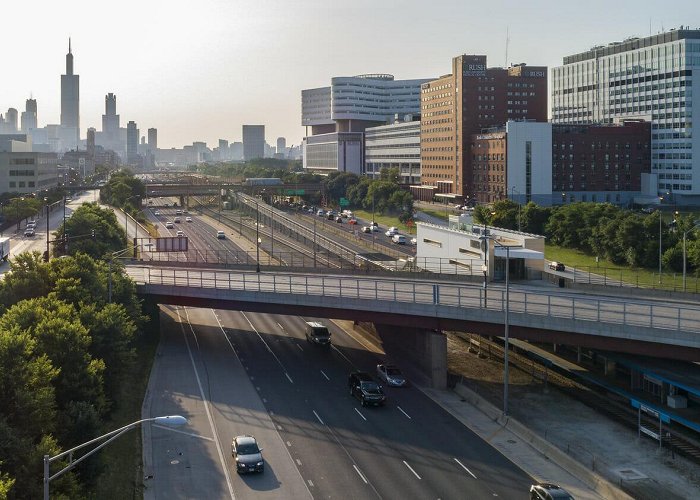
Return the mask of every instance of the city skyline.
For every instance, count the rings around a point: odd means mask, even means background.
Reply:
[[[27,32],[22,8],[14,3],[3,8],[9,23],[0,36],[10,80],[4,78],[0,94],[0,114],[12,107],[22,111],[29,96],[37,100],[39,126],[60,122],[60,75],[65,73],[66,40],[71,36],[76,74],[81,75],[80,104],[81,139],[89,126],[100,130],[105,97],[109,92],[119,96],[119,111],[123,123],[134,120],[142,131],[157,127],[161,148],[179,147],[200,140],[214,148],[218,139],[240,142],[242,124],[265,124],[267,142],[274,145],[277,137],[287,137],[287,145],[298,145],[305,132],[301,124],[301,89],[326,86],[332,77],[380,72],[393,74],[398,79],[435,78],[450,72],[450,58],[463,53],[488,55],[489,66],[506,66],[506,35],[509,39],[507,64],[523,62],[550,67],[561,64],[564,56],[588,50],[594,45],[676,28],[700,18],[700,7],[689,1],[678,1],[673,12],[658,13],[651,2],[621,2],[611,5],[598,1],[587,2],[585,9],[575,9],[547,0],[522,5],[510,0],[496,1],[486,5],[447,0],[433,4],[431,12],[417,1],[379,3],[361,0],[350,6],[321,5],[310,0],[288,3],[277,0],[229,2],[212,0],[199,3],[193,13],[189,2],[122,2],[119,10],[109,11],[109,29],[105,29],[103,12],[83,0],[72,2],[71,7],[38,0],[32,30]],[[121,35],[121,29],[128,24],[128,36]]]

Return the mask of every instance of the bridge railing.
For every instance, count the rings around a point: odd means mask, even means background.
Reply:
[[[330,297],[366,301],[367,310],[375,310],[380,302],[439,306],[441,310],[432,312],[459,319],[464,316],[462,309],[478,309],[491,312],[506,312],[506,291],[501,287],[486,290],[477,285],[434,283],[428,281],[319,275],[173,269],[127,266],[128,272],[137,283],[156,285],[304,296]],[[561,318],[593,324],[600,330],[611,324],[675,331],[683,333],[700,333],[700,306],[680,305],[643,300],[618,299],[610,297],[597,298],[577,293],[564,294],[558,291],[553,293],[518,289],[514,291],[511,287],[508,305],[510,313],[516,315]],[[489,316],[485,316],[483,321],[489,321]],[[352,306],[362,308],[357,303]]]

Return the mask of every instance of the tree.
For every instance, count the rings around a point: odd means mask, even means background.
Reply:
[[[125,248],[125,232],[118,223],[115,213],[110,209],[104,209],[93,203],[84,203],[66,220],[65,231],[69,236],[67,255],[74,255],[78,253],[84,253],[96,259],[102,258],[106,255]],[[54,253],[62,253],[63,247],[62,243],[63,233],[63,227],[56,231],[56,239]]]
[[[541,207],[530,201],[521,208],[521,230],[529,233],[541,235],[545,234],[545,227],[548,219],[551,217],[552,211],[551,207]]]
[[[332,202],[337,202],[342,197],[346,197],[350,187],[358,183],[360,178],[356,174],[343,172],[332,172],[323,183],[327,195]]]
[[[10,272],[4,275],[4,279],[0,281],[0,308],[4,310],[25,299],[44,296],[48,294],[51,288],[51,283],[49,276],[48,268],[38,252],[24,252],[14,257],[10,264]]]

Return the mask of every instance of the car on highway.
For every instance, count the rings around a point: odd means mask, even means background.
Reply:
[[[361,229],[362,232],[365,233],[371,233],[372,231],[370,226],[363,226]]]
[[[390,227],[385,233],[386,236],[391,237],[398,234],[399,232],[398,228],[394,227]]]
[[[180,237],[184,237],[185,235],[183,230],[179,230],[176,232],[176,236]]]
[[[348,380],[348,384],[350,395],[360,400],[362,406],[373,405],[384,405],[386,401],[386,397],[380,385],[366,372],[357,371],[351,373]]]
[[[574,497],[567,491],[556,484],[546,483],[531,484],[529,500],[574,500]]]
[[[181,209],[177,209],[176,211],[176,215],[182,215],[182,211]]]
[[[390,364],[379,364],[377,367],[377,377],[387,383],[387,385],[394,387],[404,387],[408,385],[407,380],[399,368]]]
[[[154,213],[155,216],[159,216],[161,215],[160,211],[156,210]]]
[[[337,223],[343,223],[343,217],[341,216],[336,216],[335,221]]]
[[[565,271],[566,269],[564,264],[560,262],[553,261],[549,263],[549,268],[550,270],[561,271]]]
[[[191,223],[192,221],[192,217],[188,216],[187,216],[185,220],[187,221],[185,222]]]
[[[166,221],[165,224],[166,229],[173,229],[174,227],[174,225],[172,221]]]
[[[235,460],[236,470],[239,474],[251,472],[264,472],[264,460],[262,456],[262,450],[253,436],[249,435],[240,435],[233,438],[231,446],[231,453]]]
[[[351,218],[348,220],[348,224],[355,225],[359,224],[358,223],[358,222],[355,218]]]
[[[331,343],[331,334],[327,327],[323,323],[310,321],[305,323],[305,335],[307,342],[329,347]]]
[[[225,232],[223,230],[219,230],[216,235],[217,237],[217,239],[226,239]]]
[[[25,237],[31,237],[35,236],[35,229],[31,227],[25,229],[24,234]]]
[[[331,211],[328,211],[326,214],[327,221],[328,220],[334,220],[336,216],[335,212]]]
[[[416,237],[412,237],[410,241],[411,245],[417,245],[417,239]]]
[[[402,245],[406,245],[407,241],[405,236],[400,234],[396,234],[392,236],[392,242],[396,244]]]
[[[189,213],[188,209],[183,209],[182,212],[183,214],[187,214]]]
[[[181,218],[176,216],[174,219],[174,222],[177,223],[181,223]]]
[[[325,211],[321,209],[320,209],[316,212],[317,216],[318,216],[322,217],[326,215]]]

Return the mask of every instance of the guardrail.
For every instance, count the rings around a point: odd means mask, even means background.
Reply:
[[[445,318],[464,319],[464,309],[479,310],[486,312],[506,312],[506,293],[503,287],[486,290],[477,285],[439,283],[417,280],[378,279],[336,275],[321,275],[243,272],[173,269],[127,266],[128,273],[136,282],[146,285],[162,285],[203,289],[251,292],[295,296],[290,302],[297,302],[296,296],[344,298],[344,307],[381,311],[382,303],[393,304],[387,308],[396,313],[396,304],[438,306],[432,313]],[[529,316],[560,318],[574,321],[576,326],[585,323],[588,330],[594,327],[597,332],[604,332],[607,325],[620,325],[690,333],[700,333],[700,307],[660,303],[649,300],[619,300],[615,298],[594,298],[580,294],[551,293],[514,289],[510,287],[509,308],[513,325],[530,326]],[[501,323],[501,316],[483,315],[480,321]],[[364,303],[346,304],[345,299],[368,301]],[[631,330],[626,338],[632,338],[639,332]],[[656,340],[646,337],[637,340]],[[410,308],[406,308],[404,313],[409,314]]]

